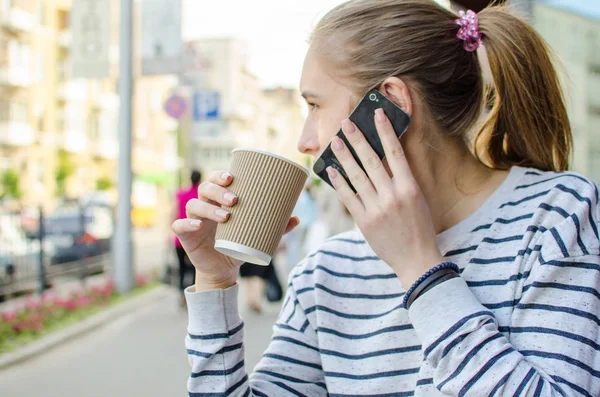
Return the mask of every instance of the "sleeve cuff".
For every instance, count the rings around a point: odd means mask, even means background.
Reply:
[[[419,297],[411,306],[408,312],[412,324],[424,348],[430,345],[447,334],[460,323],[479,314],[491,313],[475,297],[461,276],[447,281],[436,286]]]
[[[189,322],[188,332],[197,335],[208,335],[221,332],[227,332],[239,325],[242,321],[238,309],[238,294],[239,286],[237,284],[227,289],[223,289],[197,292],[194,291],[194,285],[185,290],[185,297],[187,302]]]

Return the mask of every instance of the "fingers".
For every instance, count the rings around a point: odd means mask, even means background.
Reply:
[[[191,219],[179,219],[173,222],[172,226],[172,230],[178,237],[181,236],[198,231],[201,227],[202,221],[198,219]]]
[[[396,180],[409,178],[413,177],[412,172],[409,165],[402,146],[393,126],[382,109],[377,109],[375,112],[375,122],[386,156],[388,164],[393,175]]]
[[[376,191],[368,177],[355,160],[351,152],[342,139],[337,136],[335,136],[332,141],[331,146],[333,152],[345,171],[352,185],[360,195],[362,197],[366,200],[372,200],[376,198]]]
[[[237,203],[237,198],[234,193],[218,184],[214,182],[209,181],[201,184],[198,189],[198,199],[211,202],[211,204],[217,204],[230,207]],[[223,179],[221,183],[227,183]],[[231,176],[227,178],[232,179]]]
[[[213,172],[209,175],[208,182],[219,185],[220,186],[226,187],[230,185],[233,180],[233,176],[227,171],[223,170],[219,170]]]
[[[191,199],[186,205],[186,214],[187,218],[194,219],[202,219],[200,220],[208,219],[217,222],[222,223],[228,220],[230,215],[229,211],[211,203],[198,199]]]
[[[351,120],[347,119],[342,122],[342,129],[345,136],[358,156],[367,173],[372,185],[378,191],[391,189],[391,179],[383,166],[382,162],[367,140],[364,135]],[[348,172],[348,176],[354,174],[354,172]],[[343,164],[345,170],[347,170],[345,165]],[[356,173],[360,168],[358,166]]]
[[[346,207],[354,219],[360,220],[365,210],[363,203],[357,196],[339,172],[333,167],[328,167],[326,171],[340,199]]]
[[[290,232],[297,227],[300,223],[300,221],[298,217],[291,217],[287,225],[285,230],[285,234],[289,233]]]

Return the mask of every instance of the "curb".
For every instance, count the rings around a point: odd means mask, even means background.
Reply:
[[[132,312],[141,307],[146,306],[154,301],[169,295],[170,288],[164,285],[160,285],[143,294],[130,299],[114,307],[101,312],[65,329],[54,332],[31,343],[15,351],[0,355],[0,370],[5,369],[39,355],[44,354],[66,342],[69,342],[88,333],[98,329],[123,316]]]

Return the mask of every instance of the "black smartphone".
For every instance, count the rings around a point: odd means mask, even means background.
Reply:
[[[370,145],[381,159],[385,158],[384,149],[378,134],[374,118],[376,109],[382,108],[392,124],[399,139],[410,125],[410,118],[408,114],[401,109],[379,91],[375,89],[368,92],[354,109],[349,118],[362,132]],[[313,171],[324,181],[328,184],[333,187],[326,171],[327,168],[331,166],[338,170],[356,194],[356,192],[342,166],[332,151],[330,143],[313,165]],[[349,149],[360,167],[365,170],[363,165],[356,153],[340,129],[336,136],[341,138]]]

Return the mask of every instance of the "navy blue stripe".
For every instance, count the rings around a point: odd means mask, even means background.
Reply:
[[[541,397],[541,392],[543,391],[544,385],[544,379],[541,377],[539,377],[537,387],[534,393],[534,397]]]
[[[526,386],[534,375],[536,371],[532,368],[531,368],[515,392],[514,396],[520,396],[521,394],[524,390]]]
[[[307,344],[292,338],[281,336],[276,336],[271,339],[274,341],[279,341],[291,343],[297,346],[300,346],[314,351],[319,352],[318,348]]]
[[[187,351],[188,355],[197,356],[205,358],[209,358],[215,355],[221,354],[232,351],[237,350],[242,348],[243,344],[239,343],[234,345],[224,347],[216,353],[211,353],[195,351],[196,350],[187,349]]]
[[[326,377],[347,379],[360,380],[365,380],[381,378],[386,378],[396,376],[401,376],[406,375],[415,374],[419,372],[420,368],[412,368],[410,369],[381,372],[361,375],[344,373],[332,372],[325,371],[324,373]]]
[[[275,326],[279,328],[291,331],[298,332],[299,332],[299,330],[290,326],[287,324],[276,323]]]
[[[522,279],[526,279],[530,276],[530,271],[525,272],[517,274],[512,276],[507,279],[484,280],[482,281],[467,281],[467,285],[470,287],[495,286],[505,285],[511,282],[518,281]]]
[[[563,173],[563,174],[547,179],[530,184],[526,185],[521,185],[516,187],[515,190],[523,189],[541,184],[554,180],[561,178],[567,177],[571,177],[576,178],[588,184],[589,186],[589,182],[586,179],[579,176],[567,173]]]
[[[488,370],[494,365],[503,357],[515,351],[510,345],[505,349],[492,358],[479,370],[477,374],[468,381],[459,392],[458,397],[463,397]]]
[[[559,267],[569,267],[585,269],[592,270],[600,271],[600,265],[596,264],[597,263],[582,262],[560,261],[557,260],[545,261],[542,258],[541,262],[546,265],[554,266]]]
[[[600,238],[597,227],[596,222],[593,217],[594,210],[591,210],[595,207],[590,199],[586,197],[581,196],[578,192],[563,185],[561,183],[555,187],[562,191],[570,194],[578,200],[578,201],[587,203],[589,208],[588,211],[589,221],[592,228],[595,234],[596,238]],[[595,192],[597,195],[597,188],[594,184]],[[596,203],[598,200],[596,198]]]
[[[306,270],[293,276],[293,280],[297,278],[304,275],[309,275],[313,274],[317,270],[327,273],[336,277],[345,278],[350,278],[364,280],[394,279],[399,278],[396,274],[392,272],[388,274],[362,275],[351,273],[342,273],[333,271],[322,265],[317,265],[314,269]]]
[[[492,238],[485,238],[482,240],[484,243],[495,244],[505,243],[506,242],[519,241],[523,239],[523,235],[514,235],[516,236],[511,236],[503,238],[496,239]]]
[[[560,235],[556,229],[551,227],[550,231],[553,237],[560,249],[563,256],[564,257],[569,257],[569,254],[567,249]]]
[[[524,174],[527,175],[533,175],[540,176],[541,174],[541,173],[533,171],[528,171]]]
[[[292,358],[285,356],[280,355],[271,353],[266,353],[262,356],[265,357],[270,358],[281,361],[302,366],[309,367],[314,369],[321,370],[321,365],[303,361]]]
[[[443,334],[427,348],[424,352],[424,356],[428,357],[432,350],[436,348],[440,343],[446,339],[455,332],[467,322],[474,318],[478,317],[487,316],[494,317],[493,313],[489,311],[480,311],[465,317],[460,320]]]
[[[505,302],[491,303],[482,303],[483,306],[490,310],[497,309],[512,307],[515,307],[520,301],[520,299],[513,299],[515,300],[503,301]]]
[[[324,355],[337,357],[350,360],[359,360],[369,358],[395,354],[405,353],[418,351],[422,350],[420,345],[416,345],[414,346],[410,346],[399,348],[390,349],[382,350],[375,351],[363,354],[357,354],[355,355],[342,353],[337,351],[329,350],[321,350],[321,354]]]
[[[559,376],[555,375],[551,375],[551,376],[557,383],[561,383],[566,385],[570,387],[572,389],[587,397],[596,397],[586,391],[586,390],[579,386]],[[557,387],[556,385],[552,385],[562,396],[566,396],[564,392]]]
[[[419,387],[419,386],[432,385],[433,383],[433,378],[426,378],[424,379],[419,379],[417,382],[416,386]]]
[[[309,321],[307,318],[304,323],[302,327],[301,327],[299,331],[302,333],[304,333],[308,327],[309,325]]]
[[[412,392],[396,392],[392,393],[374,394],[328,394],[329,397],[410,397],[414,396],[414,392],[410,391]]]
[[[253,390],[254,395],[258,397],[270,397],[265,394],[257,390]]]
[[[317,310],[335,315],[342,318],[351,319],[371,319],[380,318],[402,309],[402,304],[400,304],[385,312],[378,314],[353,314],[343,313],[322,305],[317,305],[309,308],[305,310],[305,314],[309,314]]]
[[[567,218],[571,215],[569,213],[560,207],[556,206],[552,206],[546,203],[541,203],[538,208],[539,208],[543,209],[549,212],[555,212],[559,214],[565,218]]]
[[[491,226],[495,223],[508,224],[514,223],[523,220],[532,218],[535,215],[532,213],[528,214],[527,214],[519,216],[515,218],[509,219],[498,218],[491,224],[482,225],[477,227],[470,232],[477,232],[477,231],[491,228]]]
[[[548,230],[543,226],[536,226],[532,225],[527,227],[527,232],[531,232],[535,233],[539,231],[542,233],[544,233]]]
[[[245,374],[240,381],[233,385],[228,389],[225,392],[228,397],[230,395],[235,391],[246,382],[248,381],[248,377],[247,374]],[[247,388],[245,395],[249,394],[249,388]]]
[[[370,333],[354,335],[341,332],[337,330],[326,328],[318,328],[316,333],[322,333],[334,335],[341,338],[353,340],[367,339],[376,336],[387,333],[392,333],[400,331],[412,330],[413,328],[412,324],[407,324],[403,325],[384,328]]]
[[[241,323],[240,325],[226,333],[211,334],[205,335],[200,335],[188,334],[191,339],[202,340],[207,340],[222,339],[231,337],[243,329],[245,323]]]
[[[595,369],[584,363],[571,357],[562,354],[547,352],[531,350],[523,350],[519,352],[524,356],[531,356],[558,360],[576,366],[585,371],[596,378],[600,378],[600,371]]]
[[[495,340],[503,337],[503,335],[499,333],[495,333],[480,343],[472,349],[468,353],[460,364],[452,374],[442,382],[437,385],[438,390],[442,390],[443,387],[452,380],[457,377],[468,364],[472,358],[476,356],[478,352],[482,349],[489,343]]]
[[[503,376],[492,390],[488,395],[489,396],[494,396],[498,391],[507,381],[510,376],[511,376],[512,372],[512,371]]]
[[[516,258],[517,257],[513,256],[511,257],[502,257],[485,259],[483,258],[472,258],[469,262],[469,263],[478,264],[494,264],[499,263],[514,262]]]
[[[524,333],[545,334],[549,334],[558,336],[577,341],[581,343],[585,344],[591,347],[595,350],[600,351],[600,344],[599,344],[592,340],[576,334],[554,329],[542,327],[510,327],[510,333]]]
[[[222,370],[207,370],[196,373],[192,372],[191,377],[194,378],[205,376],[224,376],[233,374],[244,366],[244,361],[241,361],[233,367],[228,369]]]
[[[375,261],[379,261],[380,259],[379,257],[375,256],[356,257],[335,252],[326,250],[320,250],[313,254],[308,256],[307,258],[312,258],[318,255],[322,255],[329,256],[341,259],[346,259],[350,260],[354,262]]]
[[[291,313],[288,317],[285,322],[288,323],[289,323],[294,316],[296,312],[296,308],[299,304],[300,303],[296,300],[298,299],[294,299],[293,309]],[[285,309],[285,306],[284,307]]]
[[[572,214],[571,217],[576,227],[577,231],[577,240],[578,244],[584,255],[588,255],[590,253],[589,252],[585,246],[581,238],[581,227],[579,219],[576,214]]]
[[[351,244],[356,245],[362,245],[366,244],[366,240],[356,240],[344,238],[334,238],[329,240],[330,241],[338,242],[342,242]]]
[[[224,393],[208,393],[202,392],[198,393],[192,392],[188,392],[188,396],[191,397],[226,397],[228,396]]]
[[[343,298],[356,299],[384,300],[391,299],[396,299],[400,298],[406,294],[404,292],[400,293],[388,294],[365,294],[347,293],[335,291],[321,284],[316,283],[314,287],[304,288],[297,291],[298,296],[304,293],[318,289],[326,292],[334,296]]]
[[[594,288],[579,286],[562,284],[560,283],[550,283],[534,282],[530,284],[523,288],[523,292],[525,292],[530,288],[549,288],[562,290],[569,291],[573,291],[586,293],[592,295],[600,300],[600,293]]]
[[[296,396],[301,397],[309,397],[311,396],[307,396],[293,389],[289,386],[284,383],[280,382],[271,382],[275,385],[291,393]]]
[[[471,246],[466,248],[460,249],[455,250],[447,252],[444,256],[445,257],[453,256],[455,255],[459,255],[467,252],[476,250],[478,247],[476,244],[475,246]]]
[[[600,326],[600,319],[592,314],[587,312],[575,309],[568,307],[564,307],[551,305],[539,304],[523,304],[519,303],[515,308],[522,310],[541,310],[553,312],[561,312],[573,315],[587,319],[593,321]]]
[[[464,339],[470,335],[470,333],[466,333],[464,334],[459,336],[446,346],[442,352],[441,358],[443,359],[450,351],[452,349],[458,344],[462,342]],[[488,324],[494,323],[494,319],[489,319],[484,323],[483,323],[481,327],[482,327]]]
[[[544,196],[550,192],[550,190],[548,190],[532,195],[528,196],[520,200],[512,202],[508,202],[503,204],[498,208],[502,209],[506,206],[516,206],[528,201]]]
[[[313,384],[318,386],[326,390],[326,386],[324,382],[319,382],[309,381],[297,378],[287,375],[281,374],[266,370],[256,370],[255,373],[259,373],[274,377],[280,379],[295,383],[302,384]]]

